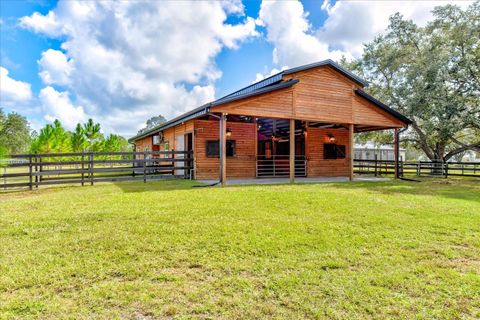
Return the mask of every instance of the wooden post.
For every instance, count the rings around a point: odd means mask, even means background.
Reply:
[[[295,121],[294,119],[290,119],[290,150],[289,154],[290,174],[290,183],[294,183],[295,179]]]
[[[82,171],[81,176],[81,185],[84,186],[84,170],[85,168],[84,163],[85,165],[84,160],[84,149],[82,149],[81,164]]]
[[[32,190],[32,185],[33,187],[32,181],[33,183],[32,174],[33,174],[32,169],[32,155],[29,155],[29,190]]]
[[[378,158],[377,160],[378,156],[375,152],[374,159],[374,168],[375,172],[374,174],[376,178],[378,175],[378,162],[377,164]]]
[[[220,124],[220,139],[219,143],[220,151],[220,169],[221,167],[220,174],[220,179],[222,187],[226,185],[226,136],[227,114],[223,113],[221,117]]]
[[[394,131],[394,171],[395,179],[398,179],[399,177],[399,132],[398,128],[395,128]]]
[[[93,160],[94,156],[93,158],[93,153],[90,153],[89,157],[90,159],[89,163],[90,171],[90,182],[93,187],[94,182],[93,175],[93,169],[94,165]]]
[[[37,176],[38,168],[38,160],[37,153],[35,153],[35,187],[38,188],[38,174]]]
[[[147,153],[148,152],[144,151],[143,160],[143,180],[145,184],[146,182],[146,161]]]
[[[349,124],[349,131],[350,155],[350,167],[349,180],[351,181],[353,180],[354,172],[354,128],[354,124]]]
[[[43,158],[41,154],[39,157],[39,164],[40,162],[39,169],[40,173],[43,172],[43,163],[42,165]],[[40,175],[39,178],[39,182],[42,182],[43,180],[43,175]]]

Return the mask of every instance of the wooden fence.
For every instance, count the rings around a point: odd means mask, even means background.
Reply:
[[[425,162],[421,161],[417,162],[406,161],[399,161],[399,172],[400,176],[412,175],[417,176],[439,176],[444,177],[453,176],[480,177],[480,162]],[[392,174],[393,175],[395,171],[395,163],[391,160],[366,160],[354,159],[354,173],[359,174],[372,174],[376,176]]]
[[[88,184],[92,185],[97,182],[132,180],[140,180],[144,181],[169,177],[186,178],[193,178],[193,153],[189,151],[177,151],[140,152],[98,152],[35,154],[26,154],[12,155],[10,160],[5,163],[4,167],[0,169],[0,189],[18,188],[25,187],[32,189],[43,185],[64,184]]]

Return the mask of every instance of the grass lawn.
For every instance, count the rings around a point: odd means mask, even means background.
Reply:
[[[189,181],[130,182],[84,186],[44,188],[31,192],[0,193],[0,318],[99,318],[146,319],[169,318],[279,318],[290,319],[305,318],[360,319],[370,318],[435,319],[480,318],[480,180],[448,179],[418,183],[401,181],[262,186],[244,186],[221,188],[192,188]]]

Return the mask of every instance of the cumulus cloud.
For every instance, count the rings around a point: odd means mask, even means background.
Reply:
[[[279,69],[275,68],[272,68],[269,72],[263,73],[256,73],[256,77],[254,81],[251,83],[255,83],[269,77],[274,75],[284,70],[288,69],[288,66],[283,66]]]
[[[41,78],[45,84],[54,84],[65,85],[69,84],[70,80],[70,76],[73,70],[73,59],[68,59],[64,53],[58,50],[49,49],[42,53],[42,57],[38,62],[41,70],[39,74]]]
[[[0,67],[0,106],[11,106],[20,102],[24,103],[29,101],[32,97],[31,85],[29,83],[20,81],[14,79],[9,76],[9,72],[5,67]]]
[[[116,1],[101,2],[79,1],[60,1],[54,9],[45,15],[36,13],[19,21],[22,27],[63,41],[61,50],[46,50],[39,61],[40,76],[47,85],[62,85],[75,98],[74,103],[83,106],[82,110],[87,114],[103,120],[117,133],[133,134],[149,116],[161,114],[169,118],[215,98],[214,81],[222,75],[214,60],[223,48],[235,49],[241,42],[257,35],[255,21],[249,17],[240,17],[241,22],[230,24],[226,22],[229,14],[243,15],[243,5],[238,1],[191,2],[157,1],[144,2]]]
[[[52,86],[47,86],[40,91],[39,96],[45,114],[44,119],[52,123],[56,119],[61,121],[65,128],[72,130],[74,129],[77,123],[86,121],[86,116],[82,107],[80,106],[74,106],[70,99],[68,92],[58,92]]]
[[[444,5],[451,3],[465,7],[469,5],[472,1],[352,1],[350,2],[338,1],[333,5],[330,0],[324,0],[321,8],[328,13],[328,17],[323,26],[316,33],[316,37],[321,41],[327,43],[342,50],[350,53],[355,56],[360,56],[363,51],[363,44],[369,42],[378,34],[382,32],[388,27],[389,21],[389,17],[399,11],[406,19],[411,19],[417,24],[421,26],[425,25],[432,17],[431,10],[436,6]]]
[[[296,66],[330,58],[335,60],[344,56],[348,59],[361,56],[363,49],[363,44],[372,40],[379,33],[387,28],[390,15],[399,12],[419,25],[423,25],[432,17],[431,11],[435,6],[453,3],[464,7],[469,5],[471,1],[337,1],[333,4],[331,0],[324,0],[323,4],[319,4],[319,10],[323,10],[328,16],[322,27],[317,29],[313,28],[308,19],[308,13],[304,9],[302,3],[298,1],[263,1],[261,7],[258,23],[266,28],[268,41],[273,44],[272,60],[277,65],[285,65]]]
[[[267,39],[274,45],[273,58],[273,62],[278,65],[288,65],[295,66],[309,63],[315,61],[331,58],[336,59],[348,53],[337,50],[331,50],[328,44],[319,40],[315,35],[311,25],[308,20],[308,14],[304,10],[302,3],[298,1],[262,1],[259,17],[259,23],[267,28]]]

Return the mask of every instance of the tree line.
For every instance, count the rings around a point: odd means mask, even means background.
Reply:
[[[7,156],[8,154],[31,153],[48,153],[87,152],[111,152],[130,151],[131,147],[125,138],[116,134],[110,134],[106,136],[102,133],[100,124],[90,119],[85,123],[78,123],[74,131],[70,131],[65,129],[60,121],[56,120],[50,124],[46,124],[38,133],[30,129],[29,123],[26,118],[14,112],[6,114],[0,108],[0,156]]]

